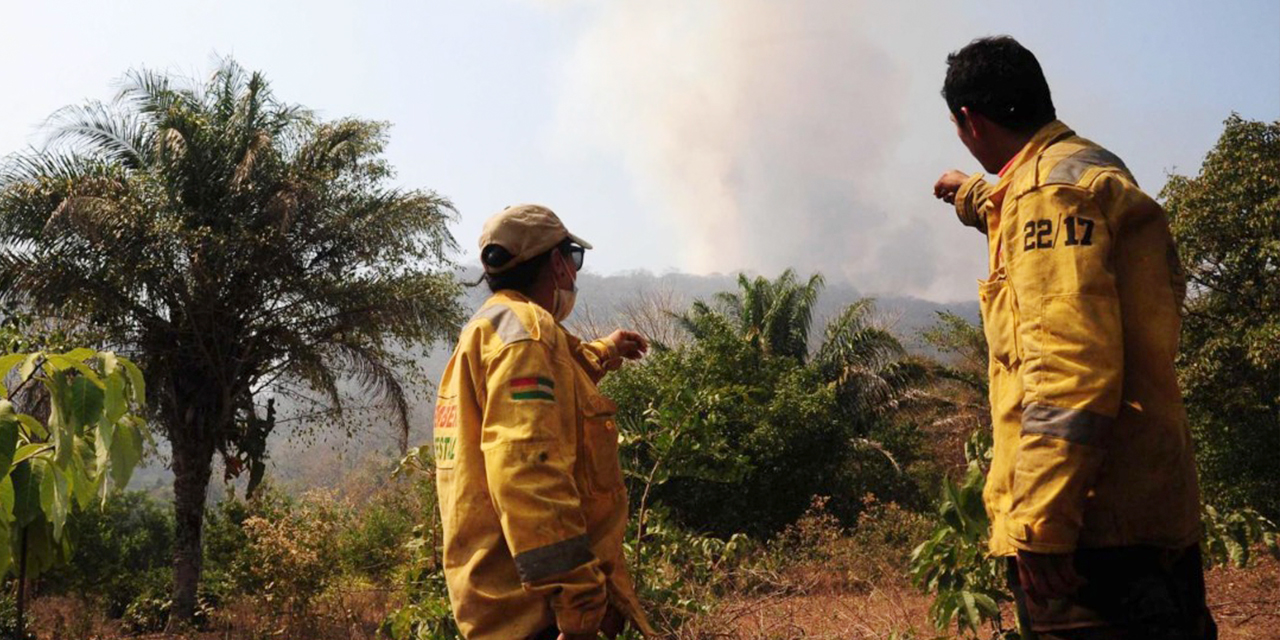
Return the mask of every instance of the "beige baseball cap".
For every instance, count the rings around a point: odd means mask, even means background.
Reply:
[[[495,274],[503,272],[551,249],[567,238],[586,249],[592,249],[591,244],[569,232],[556,214],[546,207],[535,204],[521,204],[508,207],[487,219],[478,242],[482,257],[486,246],[499,245],[514,257],[499,267],[484,266],[487,273]]]

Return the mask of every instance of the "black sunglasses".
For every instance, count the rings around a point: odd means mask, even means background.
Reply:
[[[562,253],[567,256],[572,260],[576,271],[580,271],[583,267],[586,249],[578,245],[566,242],[561,249]]]

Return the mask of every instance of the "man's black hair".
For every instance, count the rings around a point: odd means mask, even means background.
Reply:
[[[1057,118],[1047,81],[1035,55],[1010,36],[980,38],[947,56],[947,69],[942,94],[952,114],[963,124],[962,106],[1008,129],[1021,133],[1031,133]]]
[[[560,244],[501,273],[495,274],[485,274],[483,278],[491,291],[496,293],[501,290],[515,290],[527,296],[543,267],[548,264],[552,253],[557,250],[564,251],[573,243],[567,238]],[[484,248],[481,255],[482,263],[491,267],[501,267],[513,258],[509,251],[499,245],[491,244]]]

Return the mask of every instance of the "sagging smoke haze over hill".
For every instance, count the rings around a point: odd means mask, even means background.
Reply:
[[[745,267],[771,274],[788,267],[824,271],[833,281],[847,281],[876,292],[904,292],[940,300],[961,298],[981,268],[981,243],[950,222],[946,208],[919,197],[943,164],[914,152],[904,162],[913,116],[922,110],[945,125],[945,109],[937,94],[945,52],[937,45],[920,48],[920,56],[932,56],[929,78],[917,77],[917,66],[903,59],[903,50],[931,30],[925,25],[895,43],[896,53],[875,38],[875,31],[906,17],[906,11],[868,2],[779,2],[730,0],[695,3],[662,0],[599,6],[568,63],[560,126],[564,138],[583,139],[603,150],[621,154],[641,200],[668,223],[683,266],[694,272],[725,272]],[[946,127],[930,146],[960,145]],[[944,239],[961,235],[967,242]]]

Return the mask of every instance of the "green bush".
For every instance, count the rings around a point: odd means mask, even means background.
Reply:
[[[364,578],[378,584],[386,584],[394,580],[396,570],[410,560],[410,553],[405,545],[412,537],[421,499],[421,486],[408,482],[391,482],[380,488],[361,506],[355,510],[348,526],[338,533],[338,552],[343,568],[352,575]]]
[[[1230,563],[1241,568],[1246,567],[1251,560],[1253,547],[1261,547],[1280,559],[1280,538],[1275,524],[1253,509],[1247,508],[1230,511],[1221,511],[1206,504],[1201,512],[1205,533],[1201,546],[1206,563],[1212,565]]]
[[[243,524],[251,518],[257,517],[272,521],[284,518],[293,508],[291,500],[272,485],[264,484],[249,501],[231,494],[212,508],[206,511],[202,534],[203,556],[202,588],[223,601],[238,593],[244,578],[239,572],[244,563],[243,557],[251,542]]]
[[[416,489],[412,492],[417,502],[413,512],[423,519],[412,528],[412,536],[403,545],[410,559],[399,571],[408,604],[390,613],[380,626],[380,633],[394,640],[457,640],[461,638],[452,614],[444,576],[442,555],[443,533],[435,487],[435,475],[430,445],[411,449],[392,476],[404,479]]]
[[[619,422],[623,433],[622,456],[634,505],[656,501],[666,504],[676,522],[724,538],[739,532],[765,537],[780,530],[804,513],[812,495],[833,495],[833,511],[851,522],[857,515],[862,488],[848,485],[850,460],[855,450],[854,435],[842,419],[835,391],[812,369],[791,358],[768,358],[749,343],[726,331],[709,334],[678,350],[654,354],[642,365],[626,368],[606,380],[604,391],[619,404]],[[878,464],[880,473],[894,473],[889,463],[882,457],[867,464]],[[657,482],[649,482],[655,468]]]
[[[643,538],[638,538],[634,519],[624,547],[638,592],[648,615],[661,634],[672,635],[685,622],[695,615],[706,612],[717,597],[740,585],[741,574],[737,570],[742,563],[761,550],[760,545],[745,535],[737,534],[724,539],[692,533],[672,520],[664,507],[660,504],[648,514]]]
[[[1005,585],[1005,570],[1001,559],[988,556],[989,521],[983,504],[982,493],[985,482],[985,465],[990,456],[991,436],[986,430],[974,433],[966,452],[970,464],[961,484],[945,479],[937,509],[938,521],[931,535],[911,553],[910,574],[914,584],[935,595],[929,614],[940,632],[955,623],[957,635],[976,635],[985,623],[998,635],[1010,633],[1004,626],[999,603],[1011,600]]]
[[[124,615],[127,606],[154,584],[168,585],[171,573],[174,527],[172,507],[141,492],[122,492],[111,495],[102,509],[94,507],[75,511],[69,516],[67,526],[76,545],[70,564],[52,570],[43,577],[42,586],[43,592],[73,594],[99,601],[109,617],[118,618]]]

